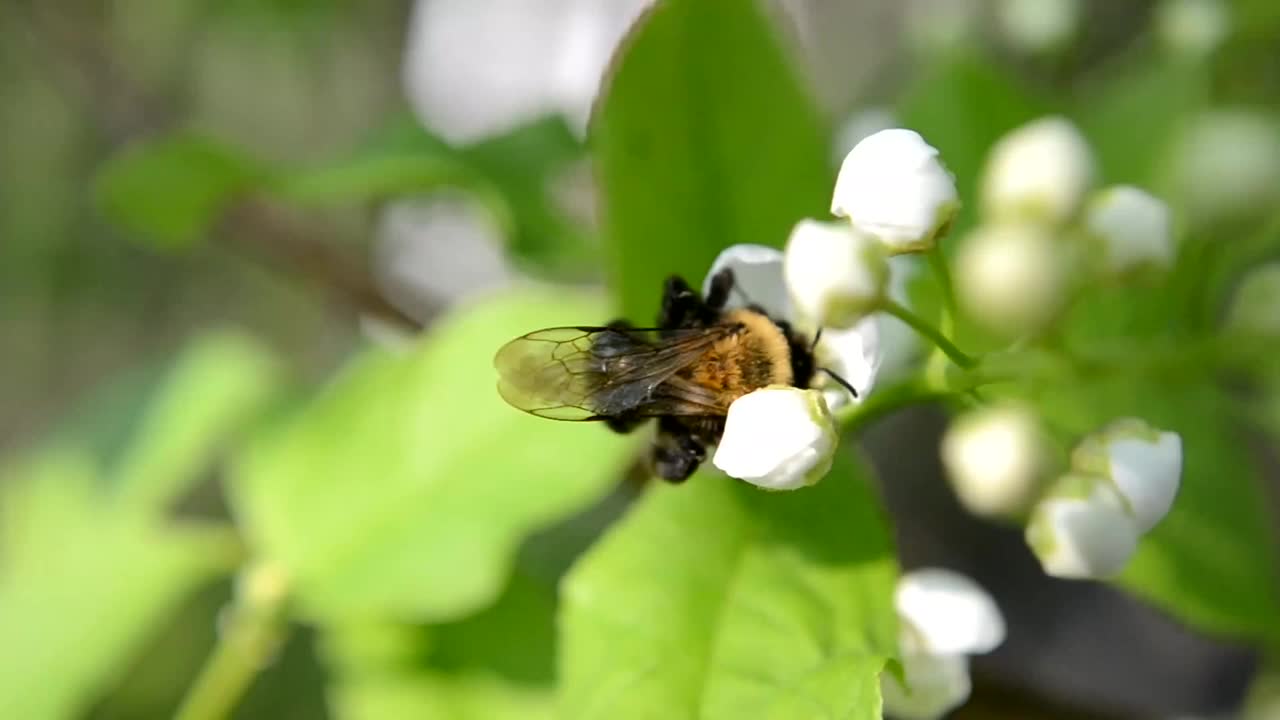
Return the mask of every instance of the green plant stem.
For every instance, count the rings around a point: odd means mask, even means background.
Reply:
[[[939,244],[926,254],[928,261],[942,296],[942,313],[940,321],[940,331],[944,334],[950,334],[954,328],[954,321],[957,314],[956,302],[954,287],[947,260]]]
[[[922,336],[928,339],[954,363],[961,368],[970,369],[977,366],[977,360],[969,356],[953,344],[944,334],[904,306],[892,300],[885,300],[881,309],[905,323]]]
[[[228,717],[235,706],[279,645],[286,631],[283,608],[287,595],[280,572],[268,567],[252,567],[247,570],[235,599],[227,610],[219,643],[185,698],[176,716],[177,720],[218,720]]]

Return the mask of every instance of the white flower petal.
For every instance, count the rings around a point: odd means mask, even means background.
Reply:
[[[1061,479],[1051,495],[1038,504],[1026,529],[1026,538],[1047,574],[1067,578],[1106,578],[1114,575],[1121,570],[1135,551],[1140,531],[1126,501],[1105,478],[1077,475],[1069,475]]]
[[[771,386],[740,397],[730,405],[723,435],[713,457],[713,464],[728,475],[767,489],[788,490],[815,484],[829,471],[838,439],[833,420],[820,391],[783,386]]]
[[[1043,481],[1048,458],[1048,449],[1036,415],[1022,406],[985,407],[962,416],[949,427],[941,442],[941,457],[959,501],[972,513],[982,516],[1015,516],[1026,511],[1037,498]]]
[[[955,285],[958,299],[971,316],[989,329],[1011,337],[1040,329],[1057,314],[1065,299],[1067,272],[1061,247],[1042,227],[1028,224],[1004,224],[976,228],[963,243],[956,258]]]
[[[1267,336],[1280,336],[1280,262],[1274,262],[1251,269],[1245,276],[1236,290],[1227,322],[1230,329]]]
[[[949,224],[958,208],[958,197],[953,177],[939,161],[937,150],[926,143],[918,133],[904,129],[887,129],[873,134],[858,142],[844,159],[837,180],[832,202],[832,214],[848,218],[856,229],[880,239],[892,253],[924,251],[932,247],[940,230]]]
[[[815,351],[817,365],[838,375],[855,389],[858,398],[852,398],[847,391],[823,372],[816,372],[812,385],[823,388],[828,406],[833,410],[853,402],[861,402],[872,391],[882,360],[880,338],[881,316],[873,315],[865,318],[849,329],[824,329]]]
[[[964,703],[972,692],[967,657],[961,654],[943,655],[904,653],[901,660],[908,687],[903,686],[892,673],[885,671],[880,674],[880,681],[884,712],[888,716],[905,720],[936,720]]]
[[[633,20],[651,1],[645,0],[417,0],[410,20],[403,71],[407,97],[422,121],[454,143],[465,143],[502,133],[548,114],[562,112],[577,130],[582,131],[610,55]]]
[[[1163,201],[1136,187],[1121,185],[1102,190],[1088,205],[1085,222],[1090,233],[1102,243],[1106,271],[1112,275],[1122,275],[1144,269],[1167,270],[1173,265],[1175,252],[1169,208]]]
[[[711,279],[721,270],[728,268],[734,272],[735,289],[730,296],[728,307],[739,307],[754,303],[763,308],[769,316],[776,320],[792,320],[791,304],[783,278],[784,255],[782,251],[768,246],[748,244],[737,244],[724,249],[716,258],[706,276],[703,288],[704,296],[710,289]]]
[[[982,186],[983,209],[989,220],[1027,220],[1035,222],[1063,223],[1075,213],[1092,182],[1093,162],[1090,149],[1085,139],[1070,122],[1060,117],[1046,117],[1013,130],[998,141],[991,149],[983,175]]]
[[[895,595],[895,603],[898,614],[910,626],[913,649],[934,654],[974,654],[990,652],[1003,642],[1006,632],[1004,619],[990,594],[968,576],[942,568],[924,568],[907,573],[898,580]]]
[[[806,219],[797,224],[789,237],[784,259],[783,278],[797,314],[809,323],[821,327],[848,328],[874,310],[884,297],[888,280],[888,265],[882,246],[872,238],[841,223],[824,223]]]
[[[1072,463],[1078,471],[1110,478],[1121,496],[1125,498],[1141,532],[1147,532],[1168,513],[1176,497],[1180,484],[1182,457],[1181,438],[1177,433],[1160,431],[1138,418],[1124,418],[1113,422],[1100,432],[1085,438],[1073,452]]]

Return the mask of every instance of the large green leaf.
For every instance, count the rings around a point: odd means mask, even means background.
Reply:
[[[169,249],[183,249],[198,243],[215,223],[220,212],[240,194],[264,182],[268,172],[251,159],[232,149],[201,136],[176,135],[131,146],[106,163],[96,179],[96,198],[99,208],[110,220],[154,246]]]
[[[676,272],[697,284],[720,249],[734,243],[782,244],[795,221],[807,216],[828,216],[833,177],[828,166],[827,133],[811,98],[804,92],[782,48],[756,2],[737,0],[662,0],[637,23],[615,61],[593,120],[591,138],[603,193],[604,226],[612,273],[623,313],[637,322],[647,322],[655,314],[664,276]]]
[[[0,481],[4,489],[0,515],[0,632],[0,717],[47,719],[77,717],[116,682],[156,625],[194,586],[232,568],[237,558],[237,545],[224,529],[187,525],[168,525],[134,512],[114,512],[89,456],[74,451],[52,450]]]
[[[403,718],[454,720],[536,720],[553,717],[554,599],[552,587],[516,573],[507,589],[492,607],[457,623],[429,626],[357,623],[329,628],[324,648],[336,680],[329,699],[339,720],[396,720]]]
[[[684,485],[655,487],[611,533],[582,559],[564,583],[561,623],[561,715],[566,718],[706,718],[880,718],[878,674],[896,650],[896,619],[891,605],[896,566],[877,497],[868,488],[865,468],[843,456],[822,484],[791,493],[768,493],[741,482],[709,474],[696,476]]]
[[[144,511],[160,511],[196,479],[228,437],[239,433],[266,401],[278,377],[274,359],[250,339],[229,333],[203,336],[180,356],[154,399],[148,405],[130,443],[114,470],[116,500]]]
[[[1250,454],[1246,438],[1234,424],[1228,400],[1206,385],[1185,384],[1173,392],[1123,378],[1113,381],[1059,388],[1041,397],[1040,405],[1060,432],[1076,437],[1093,431],[1118,416],[1138,416],[1161,428],[1177,431],[1182,436],[1184,465],[1181,488],[1169,515],[1141,541],[1137,554],[1117,582],[1129,591],[1194,626],[1210,632],[1258,642],[1280,643],[1280,586],[1274,533],[1255,461]]]
[[[547,289],[508,294],[458,312],[409,349],[399,352],[373,348],[354,361],[318,399],[242,458],[231,486],[234,507],[256,551],[287,571],[294,583],[302,613],[314,619],[377,615],[415,621],[444,621],[491,603],[501,587],[516,546],[528,532],[579,509],[606,491],[632,443],[598,426],[552,422],[526,415],[504,404],[496,392],[491,357],[505,340],[541,327],[599,322],[604,304],[583,296]]]

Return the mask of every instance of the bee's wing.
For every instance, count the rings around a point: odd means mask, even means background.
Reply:
[[[648,341],[641,330],[600,327],[559,327],[536,331],[510,341],[499,350],[493,361],[500,374],[498,389],[505,401],[517,408],[545,418],[574,421],[595,420],[628,412],[646,416],[673,414],[705,414],[716,411],[672,388],[662,386],[676,372],[694,362],[731,329],[720,326],[677,331],[658,341]]]

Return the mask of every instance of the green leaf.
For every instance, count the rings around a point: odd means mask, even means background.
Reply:
[[[216,221],[219,213],[238,195],[260,183],[267,173],[250,159],[207,138],[189,135],[175,135],[130,146],[106,164],[96,179],[96,200],[101,212],[122,228],[159,249],[186,249],[198,243]]]
[[[585,506],[608,489],[632,443],[598,426],[552,422],[522,413],[502,403],[490,359],[504,341],[541,327],[599,322],[602,303],[561,290],[541,289],[508,294],[468,308],[450,318],[409,349],[399,352],[372,348],[355,360],[317,400],[240,459],[231,486],[233,505],[258,553],[287,571],[295,585],[301,613],[316,620],[377,615],[415,621],[442,621],[459,617],[491,602],[501,588],[516,546],[527,533]]]
[[[534,720],[553,717],[554,599],[552,588],[517,574],[494,606],[457,623],[422,627],[405,625],[357,623],[328,628],[324,647],[336,679],[330,698],[339,720],[395,720],[402,718],[454,720]]]
[[[339,202],[380,200],[399,195],[424,194],[444,188],[460,188],[489,200],[496,191],[483,176],[468,164],[458,151],[425,130],[410,116],[397,116],[367,141],[344,157],[280,177],[272,189],[281,196],[296,203],[321,205]],[[495,207],[501,209],[503,204],[499,198]]]
[[[275,384],[277,369],[271,356],[247,337],[230,333],[207,335],[185,351],[168,375],[158,396],[150,403],[135,434],[135,438],[114,470],[116,499],[125,505],[140,509],[158,510],[174,500],[210,462],[226,438],[252,419],[254,413],[262,408]]]
[[[1188,623],[1209,632],[1257,642],[1280,643],[1280,585],[1274,535],[1259,473],[1244,436],[1233,424],[1229,400],[1208,386],[1185,384],[1172,394],[1166,388],[1143,385],[1130,379],[1059,388],[1041,397],[1039,405],[1060,432],[1077,438],[1122,415],[1140,417],[1158,427],[1179,432],[1183,443],[1183,471],[1181,487],[1170,514],[1141,540],[1137,554],[1117,582],[1127,590]]]
[[[6,650],[0,656],[0,717],[47,718],[78,717],[116,682],[155,627],[193,587],[232,567],[237,557],[235,540],[218,527],[166,526],[135,513],[108,513],[108,503],[90,458],[74,451],[54,450],[0,480],[5,492],[0,510],[0,641]]]
[[[515,258],[525,269],[555,276],[588,277],[600,264],[598,241],[579,223],[575,223],[554,195],[552,186],[584,156],[584,149],[560,116],[552,116],[538,120],[499,136],[486,139],[462,149],[461,154],[469,163],[492,181],[509,205],[514,224],[508,247]]]
[[[1187,119],[1208,102],[1209,72],[1202,62],[1180,62],[1172,58],[1153,58],[1147,53],[1140,53],[1117,68],[1106,68],[1096,81],[1083,89],[1077,102],[1081,128],[1093,146],[1100,168],[1102,181],[1108,183],[1131,183],[1156,191],[1160,191],[1160,173],[1168,170],[1166,159],[1175,133]]]
[[[816,487],[787,493],[767,493],[744,483],[711,474],[696,476],[684,485],[653,487],[628,517],[583,558],[564,583],[561,640],[562,717],[569,718],[706,718],[880,718],[878,674],[896,651],[896,618],[891,603],[897,568],[878,501],[869,488],[864,467],[842,456],[829,476]]]
[[[738,242],[781,246],[795,222],[804,217],[828,217],[833,178],[828,162],[828,132],[757,3],[738,0],[669,0],[659,3],[636,24],[610,71],[592,125],[592,143],[603,193],[603,220],[612,276],[622,312],[640,323],[655,315],[664,277],[674,272],[698,283],[721,248]]]

